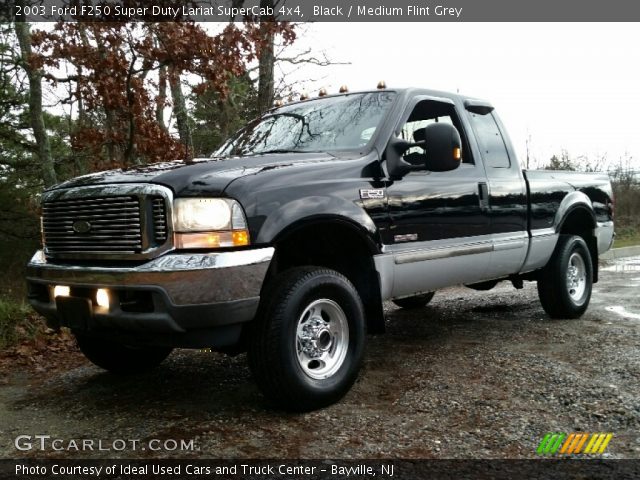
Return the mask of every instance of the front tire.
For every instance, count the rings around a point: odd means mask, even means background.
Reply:
[[[555,251],[547,266],[543,269],[537,283],[539,298],[544,309],[550,317],[558,319],[563,318],[575,319],[581,316],[586,310],[589,304],[592,290],[593,269],[590,252],[585,241],[581,237],[572,235],[561,235]]]
[[[139,373],[147,371],[156,367],[169,356],[172,350],[170,347],[134,347],[96,337],[92,337],[75,333],[78,346],[87,359],[97,366],[110,372],[121,375]]]
[[[278,407],[292,411],[309,411],[327,406],[337,401],[346,394],[356,379],[363,358],[366,326],[363,305],[355,288],[348,279],[334,270],[314,267],[305,267],[289,270],[276,277],[263,296],[266,300],[257,319],[250,337],[248,355],[250,368],[258,385],[265,396]]]

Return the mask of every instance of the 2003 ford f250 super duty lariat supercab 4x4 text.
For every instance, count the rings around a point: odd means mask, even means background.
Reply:
[[[140,371],[156,366],[175,348],[210,348],[230,353],[247,351],[250,367],[260,388],[273,403],[289,410],[306,410],[326,406],[343,396],[355,381],[363,356],[365,333],[384,330],[383,301],[392,300],[402,308],[418,308],[428,303],[436,289],[458,284],[486,290],[505,279],[520,287],[523,281],[537,281],[541,305],[552,318],[577,318],[586,310],[598,272],[598,255],[610,248],[613,238],[613,198],[607,175],[551,171],[522,171],[500,120],[489,103],[460,95],[419,89],[381,90],[339,94],[278,106],[240,130],[211,157],[188,164],[178,161],[99,173],[70,180],[45,192],[42,198],[43,247],[28,264],[29,301],[52,325],[71,328],[83,353],[95,364],[112,372]]]

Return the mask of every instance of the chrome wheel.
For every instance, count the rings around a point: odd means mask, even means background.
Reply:
[[[591,296],[594,267],[588,245],[581,236],[561,234],[554,252],[547,265],[538,273],[537,284],[539,297],[545,311],[553,318],[561,319],[578,318],[587,310]]]
[[[568,292],[571,298],[576,302],[580,302],[585,294],[586,288],[587,272],[584,260],[579,253],[573,253],[569,259],[567,270],[566,280]]]
[[[253,375],[263,393],[275,404],[288,410],[302,412],[324,407],[336,402],[346,394],[355,381],[363,359],[366,329],[364,307],[356,289],[346,277],[331,269],[311,266],[291,268],[280,273],[270,280],[259,315],[250,332],[248,350],[248,361]]]
[[[320,299],[311,303],[305,308],[298,321],[296,336],[296,349],[298,362],[305,374],[314,379],[325,379],[330,377],[338,371],[344,362],[347,353],[349,342],[349,327],[345,313],[337,303],[329,299]]]

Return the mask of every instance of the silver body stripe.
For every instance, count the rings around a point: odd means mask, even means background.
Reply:
[[[512,274],[523,273],[543,267],[551,256],[557,242],[558,236],[553,228],[532,231],[531,239],[526,231],[467,237],[389,245],[384,245],[382,254],[375,256],[375,263],[381,279],[382,298],[386,299],[410,295],[458,284],[466,284],[506,277]]]

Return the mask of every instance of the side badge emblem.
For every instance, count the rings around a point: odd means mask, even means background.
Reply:
[[[384,193],[384,189],[360,189],[360,198],[363,199],[383,199],[385,195]]]
[[[399,243],[400,242],[408,242],[417,241],[418,239],[418,234],[416,233],[410,233],[412,234],[396,235],[394,237],[394,241]]]

